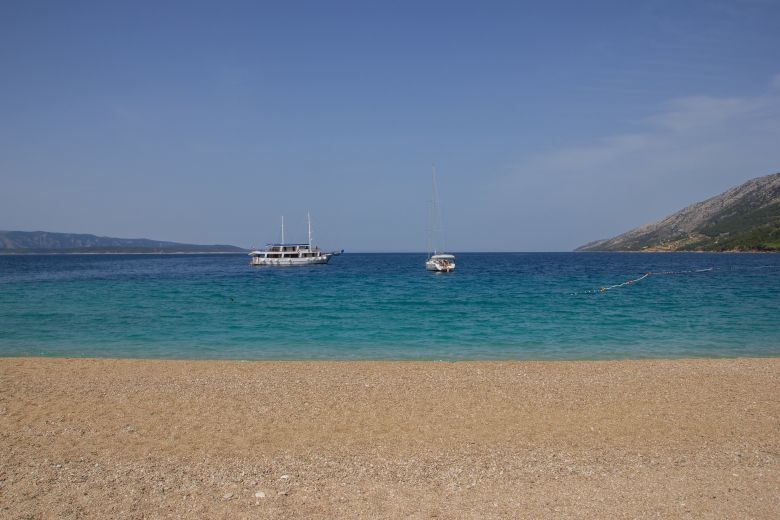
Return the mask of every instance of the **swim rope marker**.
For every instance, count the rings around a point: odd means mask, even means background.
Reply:
[[[606,287],[599,288],[599,292],[603,292],[635,283],[640,281],[650,276],[653,273],[649,272],[641,276],[641,277],[618,284]]]
[[[651,276],[674,275],[698,273],[714,271],[716,268],[707,268],[702,269],[679,271],[671,271],[647,272],[643,275],[637,278],[633,279],[617,284],[609,286],[601,287],[597,289],[571,293],[571,295],[584,294],[595,294],[600,293],[634,284]]]

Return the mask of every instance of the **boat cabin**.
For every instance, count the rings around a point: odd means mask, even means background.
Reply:
[[[259,256],[263,258],[283,259],[292,258],[307,258],[320,256],[321,252],[317,246],[312,250],[309,244],[270,244],[266,250],[262,251],[254,251],[252,256]]]

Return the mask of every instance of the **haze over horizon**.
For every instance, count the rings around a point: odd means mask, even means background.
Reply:
[[[431,164],[436,164],[446,248],[453,251],[562,251],[656,220],[753,178],[780,171],[780,1],[547,3],[543,4],[498,3],[232,2],[4,2],[0,14],[0,229],[78,233],[205,244],[257,245],[278,240],[280,217],[284,214],[288,240],[305,240],[307,211],[312,215],[315,242],[325,248],[352,251],[424,251]]]

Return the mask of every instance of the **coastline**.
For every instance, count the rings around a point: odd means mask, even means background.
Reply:
[[[8,252],[0,251],[0,256],[6,256],[10,257],[17,256],[71,256],[88,255],[92,256],[101,255],[244,255],[248,254],[249,250],[244,251],[133,251],[129,252],[115,251],[92,251],[60,252],[56,251],[40,252]]]
[[[34,358],[0,358],[0,433],[7,454],[0,460],[0,516],[183,517],[420,517],[468,518],[617,517],[775,518],[780,510],[780,358],[589,361],[196,361]]]
[[[688,253],[711,254],[775,254],[780,253],[780,250],[681,250],[659,249],[627,250],[617,250],[613,251],[603,250],[580,250],[576,249],[570,252],[577,253],[622,253],[629,254],[636,253],[640,254],[647,253]]]

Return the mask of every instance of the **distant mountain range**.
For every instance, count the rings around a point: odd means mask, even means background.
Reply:
[[[579,247],[575,251],[780,251],[780,172],[754,179],[714,197],[687,207],[655,223],[645,225],[609,239],[592,242]]]
[[[204,245],[186,244],[145,239],[130,239],[103,237],[87,234],[56,233],[39,231],[32,232],[16,231],[0,231],[0,254],[47,253],[218,253],[241,252],[246,250],[235,246],[227,245]]]

